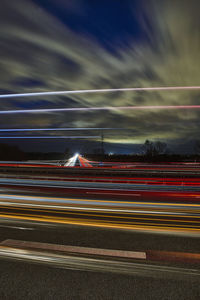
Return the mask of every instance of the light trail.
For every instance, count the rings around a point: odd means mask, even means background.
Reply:
[[[47,180],[29,179],[23,178],[25,179],[11,178],[1,178],[0,185],[8,185],[10,186],[15,185],[19,186],[48,187],[52,188],[54,187],[59,188],[70,189],[75,192],[76,190],[84,192],[109,192],[120,193],[122,192],[127,194],[127,197],[131,192],[137,193],[146,192],[154,194],[156,197],[162,193],[166,196],[169,195],[173,196],[182,195],[182,197],[191,197],[192,195],[199,196],[200,194],[200,186],[187,186],[173,185],[173,186],[158,184],[154,185],[138,184],[134,184],[120,183],[122,184],[99,182],[84,182],[72,181],[52,180]]]
[[[91,217],[91,212],[93,217],[98,219],[102,213],[111,221],[117,217],[113,215],[113,213],[124,214],[123,216],[118,215],[117,219],[121,222],[132,221],[143,221],[156,225],[155,221],[159,221],[163,224],[173,224],[174,227],[178,227],[183,223],[188,227],[195,226],[199,228],[198,224],[199,214],[198,205],[183,204],[177,204],[177,205],[169,203],[163,204],[153,203],[125,202],[103,201],[83,199],[73,199],[67,198],[59,199],[47,197],[36,197],[13,195],[1,195],[1,199],[0,204],[2,208],[15,210],[21,208],[27,208],[29,213],[34,213],[36,209],[39,212],[49,212],[56,209],[56,214],[62,213],[64,210],[69,215],[73,216],[74,215],[82,217]],[[171,216],[170,220],[165,218],[165,217]],[[124,204],[130,204],[129,207]],[[114,203],[115,208],[112,207]]]
[[[75,225],[95,227],[106,228],[110,228],[135,230],[139,231],[148,232],[146,231],[152,232],[156,232],[161,233],[165,232],[175,234],[173,233],[180,234],[188,235],[190,236],[194,234],[195,236],[199,236],[199,232],[200,232],[199,228],[195,228],[187,227],[189,228],[181,227],[181,226],[177,228],[170,226],[159,226],[158,223],[154,225],[153,226],[141,223],[142,224],[140,224],[117,223],[106,221],[95,220],[87,219],[79,219],[69,218],[69,217],[65,219],[63,218],[60,219],[55,217],[42,216],[36,215],[38,216],[32,215],[19,215],[15,214],[13,215],[3,213],[5,214],[0,214],[0,217],[6,219],[20,220],[33,221],[45,223],[49,224],[50,223],[57,225],[55,224]]]
[[[124,201],[105,200],[76,198],[69,198],[52,197],[38,196],[34,196],[11,194],[0,194],[0,198],[1,200],[6,199],[6,201],[13,200],[13,199],[17,200],[38,202],[40,201],[53,203],[51,202],[64,203],[73,203],[78,204],[82,203],[91,204],[104,205],[108,205],[113,206],[111,205],[122,206],[120,205],[126,206],[130,205],[135,206],[156,207],[154,206],[161,207],[167,207],[171,206],[173,208],[183,208],[183,207],[192,209],[196,210],[200,208],[200,204],[182,203],[174,203],[170,202],[166,203],[150,202],[127,201],[123,200]]]
[[[36,242],[32,242],[17,240],[7,239],[0,243],[0,247],[2,246],[18,248],[31,248],[36,250],[40,249],[47,250],[59,251],[60,252],[61,251],[65,253],[77,253],[82,254],[97,255],[108,256],[126,258],[142,259],[146,259],[146,252],[136,251],[132,251],[108,249],[95,248],[87,247],[76,246],[66,245],[51,244]],[[161,255],[167,253],[169,257],[170,253],[172,252],[166,252],[160,251],[158,252],[152,251],[149,253],[157,254]],[[198,260],[200,260],[200,256],[198,253],[194,253],[190,256],[193,257]],[[182,257],[187,257],[187,253],[182,253],[176,252],[176,254],[179,254],[181,258]]]
[[[78,112],[78,111],[82,112],[93,111],[104,111],[109,110],[107,111],[127,110],[164,110],[193,109],[200,109],[200,105],[156,105],[154,106],[115,106],[95,107],[89,107],[69,108],[58,108],[38,109],[18,110],[6,110],[0,111],[0,114],[8,114],[29,113],[44,113],[63,112],[70,112],[74,111]]]
[[[0,139],[92,139],[101,138],[101,136],[4,136],[6,137],[0,136]]]
[[[35,242],[25,241],[20,240],[6,239],[0,243],[0,247],[8,247],[14,250],[18,249],[25,250],[25,251],[30,249],[37,251],[48,251],[48,252],[52,251],[61,254],[60,252],[70,255],[72,253],[83,255],[87,254],[97,256],[95,255],[123,258],[129,258],[146,260],[167,261],[178,261],[194,263],[200,263],[200,253],[195,253],[168,251],[149,250],[137,251],[108,249],[96,248],[77,246],[66,245]],[[27,229],[26,227],[22,229]]]
[[[116,88],[104,89],[76,90],[57,91],[45,92],[18,93],[10,94],[4,94],[0,95],[0,99],[3,98],[9,98],[24,97],[43,96],[61,95],[74,94],[94,93],[116,92],[120,92],[143,91],[157,91],[176,90],[199,90],[200,86],[169,86],[167,87],[147,87],[141,88],[143,87],[129,88]]]
[[[122,128],[91,128],[87,127],[89,128],[24,128],[19,128],[4,129],[0,129],[0,132],[17,132],[34,131],[80,131],[100,130],[122,130]]]
[[[43,210],[54,211],[52,210],[56,209],[58,215],[59,211],[66,211],[70,215],[92,216],[88,213],[94,212],[93,217],[99,217],[98,213],[107,214],[110,219],[117,217],[112,215],[112,213],[124,214],[124,216],[117,216],[118,219],[128,219],[133,220],[152,221],[159,221],[171,223],[174,222],[178,224],[172,226],[179,226],[178,223],[191,223],[189,224],[197,223],[199,218],[199,214],[194,214],[190,211],[186,212],[169,210],[167,211],[158,210],[138,209],[128,209],[116,208],[114,209],[110,207],[108,208],[101,208],[94,206],[89,207],[68,205],[56,205],[56,203],[47,205],[48,204],[35,204],[34,202],[30,203],[20,202],[13,202],[9,201],[9,202],[0,201],[1,207],[8,208],[12,207],[12,209],[21,208],[28,208],[29,211],[36,211],[43,212]],[[155,215],[162,217],[168,216],[173,217],[174,215],[177,219],[170,219],[170,222],[168,219],[154,218]],[[178,220],[177,217],[192,218],[196,220]],[[154,217],[152,218],[142,217],[145,215]],[[197,224],[196,227],[200,227]]]
[[[185,268],[181,267],[164,265],[159,265],[158,261],[178,261],[192,263],[199,263],[199,253],[186,253],[163,251],[154,251],[148,250],[141,252],[138,251],[110,250],[98,248],[75,247],[55,244],[40,243],[12,240],[5,240],[0,246],[0,255],[1,259],[22,261],[23,262],[35,263],[43,265],[52,266],[57,268],[82,271],[103,272],[122,274],[137,276],[143,276],[153,278],[161,278],[189,280],[194,279],[199,280],[200,275],[199,268],[189,267]],[[131,261],[129,258],[140,259],[139,263]],[[147,259],[150,262],[155,259],[158,263],[146,263]],[[85,257],[85,254],[89,254],[89,257]],[[79,254],[79,256],[72,254],[74,253]]]

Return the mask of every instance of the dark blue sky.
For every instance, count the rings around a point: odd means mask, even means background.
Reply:
[[[134,41],[136,42],[146,38],[145,33],[141,27],[141,25],[138,21],[137,14],[138,11],[142,11],[142,0],[105,0],[95,1],[88,0],[80,1],[76,0],[74,4],[75,9],[73,9],[67,5],[63,5],[64,1],[40,0],[35,0],[33,1],[60,20],[67,27],[77,33],[90,36],[97,41],[108,50],[115,52],[115,48],[121,46],[119,45],[127,46]]]

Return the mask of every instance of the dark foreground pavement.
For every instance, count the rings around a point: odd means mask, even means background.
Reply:
[[[179,299],[193,300],[200,299],[200,281],[194,281],[190,278],[186,280],[161,278],[153,278],[142,276],[135,276],[106,273],[101,273],[60,269],[52,267],[16,261],[4,260],[0,259],[0,300],[9,299],[72,299],[76,300],[81,299],[87,300],[88,299],[140,299],[160,299],[164,300]],[[199,237],[165,235],[136,232],[68,226],[64,227],[58,227],[40,226],[33,223],[22,223],[0,222],[0,242],[6,239],[15,239],[27,241],[34,241],[47,243],[113,249],[129,250],[134,251],[157,250],[195,252],[199,252]]]
[[[147,278],[98,273],[58,269],[35,265],[16,262],[12,262],[0,261],[1,270],[0,277],[0,299],[36,299],[40,300],[57,299],[77,300],[82,299],[86,300],[109,299],[120,300],[124,299],[137,300],[157,299],[168,300],[174,299],[189,300],[200,300],[200,291],[198,282],[190,282]]]

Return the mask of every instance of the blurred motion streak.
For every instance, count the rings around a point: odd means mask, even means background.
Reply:
[[[107,272],[143,276],[171,278],[182,280],[200,280],[200,272],[198,268],[190,267],[187,264],[187,268],[182,266],[160,265],[153,263],[146,263],[146,259],[150,261],[157,260],[157,256],[153,257],[154,251],[151,251],[152,257],[147,257],[141,252],[136,253],[129,251],[128,252],[137,258],[126,257],[126,259],[120,260],[123,256],[127,254],[127,251],[123,251],[124,253],[117,254],[117,250],[96,249],[92,248],[76,247],[39,243],[10,240],[3,242],[0,246],[0,255],[1,259],[19,260],[29,262],[48,265],[53,267],[71,269],[89,271]],[[195,257],[195,262],[199,262],[199,254],[176,253],[175,257],[191,257],[191,263]],[[170,254],[164,251],[160,256],[162,255],[168,259]],[[113,257],[109,257],[107,252],[111,253]],[[73,248],[70,251],[65,248]]]
[[[174,163],[158,165],[154,164],[136,163],[121,173],[119,168],[113,171],[112,166],[104,168],[93,166],[93,162],[77,153],[66,162],[67,167],[61,166],[45,165],[41,168],[40,164],[26,166],[29,173],[16,174],[22,167],[12,163],[2,163],[0,177],[0,217],[4,220],[21,220],[41,222],[46,224],[63,225],[72,224],[84,226],[92,226],[110,228],[136,230],[152,232],[167,232],[175,234],[200,234],[200,181],[199,176],[200,164],[193,165]],[[166,170],[170,171],[174,175],[166,175]],[[164,170],[164,176],[159,175],[160,170]],[[144,170],[144,175],[139,174],[140,170]],[[12,173],[7,172],[9,165]],[[49,173],[43,173],[50,169]],[[57,173],[51,173],[55,169]],[[153,174],[149,173],[152,168]],[[79,167],[76,166],[79,161]]]
[[[7,194],[0,194],[1,218],[6,218],[57,223],[58,224],[72,224],[129,229],[138,230],[179,232],[192,233],[200,234],[200,204],[180,203],[140,202],[131,201],[96,199],[50,197],[42,196],[35,196]]]

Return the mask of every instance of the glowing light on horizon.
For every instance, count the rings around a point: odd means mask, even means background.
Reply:
[[[77,153],[67,161],[64,166],[69,167],[74,167],[76,164],[77,160],[79,160],[79,153]]]
[[[119,92],[124,91],[124,92],[137,91],[158,91],[163,90],[161,91],[172,90],[195,90],[200,89],[200,86],[169,86],[167,87],[147,87],[141,88],[143,87],[129,88],[116,88],[104,89],[76,90],[57,91],[45,92],[36,92],[22,93],[4,94],[0,95],[0,98],[9,98],[24,97],[43,96],[61,95],[74,94],[93,93],[115,92]]]
[[[6,110],[0,111],[0,114],[9,114],[28,113],[46,113],[61,112],[82,111],[103,111],[107,110],[111,111],[124,110],[166,110],[171,109],[169,110],[188,109],[200,109],[200,105],[157,105],[153,106],[114,106],[94,107],[90,107],[70,108],[57,108],[39,109],[19,110]]]

